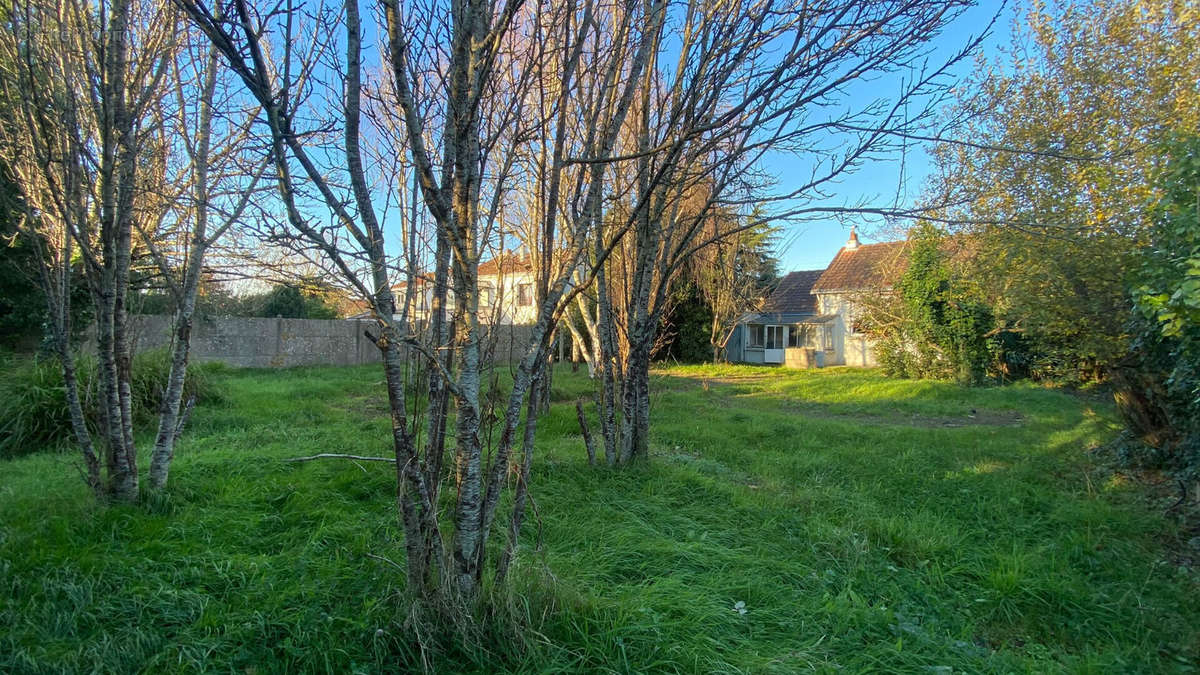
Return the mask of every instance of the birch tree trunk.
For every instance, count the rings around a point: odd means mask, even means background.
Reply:
[[[161,490],[166,486],[179,428],[179,419],[189,358],[191,334],[201,273],[207,249],[211,242],[208,238],[210,153],[212,132],[212,107],[217,78],[218,61],[214,50],[206,60],[207,66],[199,93],[200,97],[196,147],[192,158],[194,177],[193,185],[195,222],[189,250],[184,260],[182,287],[177,292],[171,347],[170,367],[160,406],[158,430],[152,454],[149,475],[152,489]]]
[[[22,5],[18,11],[6,13],[0,44],[7,58],[2,77],[5,94],[17,116],[3,131],[4,148],[29,208],[25,224],[26,236],[39,243],[62,242],[43,258],[43,273],[55,347],[63,369],[66,396],[74,433],[87,465],[85,480],[100,494],[122,501],[133,501],[139,494],[137,451],[134,440],[131,380],[132,361],[128,308],[135,220],[155,221],[156,205],[145,199],[141,184],[156,168],[160,159],[147,151],[147,144],[160,130],[147,113],[164,94],[165,66],[172,53],[172,18],[169,14],[148,22],[147,13],[156,9],[136,0],[115,0],[95,6],[73,0],[48,0]],[[72,271],[78,265],[96,311],[96,339],[100,417],[100,442],[95,442],[84,420],[74,356],[71,352],[69,319]]]

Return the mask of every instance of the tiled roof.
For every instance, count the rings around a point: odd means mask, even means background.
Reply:
[[[478,275],[483,276],[490,276],[526,273],[532,272],[531,256],[508,252],[502,252],[501,254],[486,261],[481,262],[478,267]]]
[[[532,266],[528,255],[523,256],[515,253],[505,252],[498,256],[479,263],[478,268],[478,276],[483,277],[521,274],[532,272]],[[433,283],[433,273],[425,273],[417,277],[418,287]],[[393,289],[404,289],[408,283],[402,281],[394,285]]]
[[[364,314],[369,314],[372,310],[371,304],[367,301],[359,298],[341,297],[334,300],[339,315],[345,317],[352,317]]]
[[[823,270],[793,271],[785,276],[765,303],[761,311],[765,313],[816,313],[816,298],[812,293],[813,284],[822,276]]]
[[[902,274],[907,262],[906,250],[908,242],[902,241],[875,243],[842,248],[828,267],[810,288],[813,293],[880,289],[889,287]]]
[[[433,284],[434,280],[432,274],[423,274],[415,276],[415,283],[418,288]],[[392,286],[392,290],[402,290],[408,287],[408,281],[400,281]]]

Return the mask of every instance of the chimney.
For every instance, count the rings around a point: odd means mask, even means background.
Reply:
[[[856,250],[860,245],[856,232],[856,226],[852,225],[848,241],[844,244],[844,249],[849,250]]]

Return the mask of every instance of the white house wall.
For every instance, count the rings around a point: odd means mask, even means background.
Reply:
[[[873,349],[874,341],[864,335],[851,333],[854,317],[859,309],[849,293],[818,293],[818,307],[821,314],[836,314],[838,318],[835,324],[833,339],[836,354],[834,364],[858,367],[876,367],[878,363]]]
[[[480,319],[481,323],[495,325],[532,325],[536,319],[535,291],[531,274],[526,273],[507,274],[502,277],[495,275],[481,275],[478,282],[481,288],[489,284],[494,290],[490,303],[483,304],[481,296]],[[420,291],[415,294],[410,314],[411,319],[421,321],[426,320],[430,317],[434,289],[432,284],[423,284]],[[523,284],[529,284],[530,303],[526,305],[519,304],[519,286]],[[447,310],[453,310],[455,303],[452,291],[447,297]],[[402,302],[405,296],[403,289],[397,289],[397,301]]]
[[[511,274],[500,277],[492,275],[480,276],[479,283],[481,287],[485,284],[491,284],[497,291],[494,295],[490,310],[489,323],[504,325],[514,324],[521,325],[534,324],[537,314],[534,302],[536,291],[531,273]],[[519,285],[529,284],[529,305],[520,305],[519,300]]]

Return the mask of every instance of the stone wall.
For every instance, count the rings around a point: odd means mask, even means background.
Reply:
[[[374,321],[228,317],[197,319],[192,327],[191,358],[197,362],[216,361],[239,367],[283,367],[313,365],[354,365],[380,362],[379,351],[363,332],[376,326]],[[505,362],[519,359],[528,343],[532,328],[528,326],[493,326],[489,332],[487,346],[494,351],[494,360]],[[141,351],[169,346],[171,334],[171,317],[159,315],[133,316],[134,350]]]

